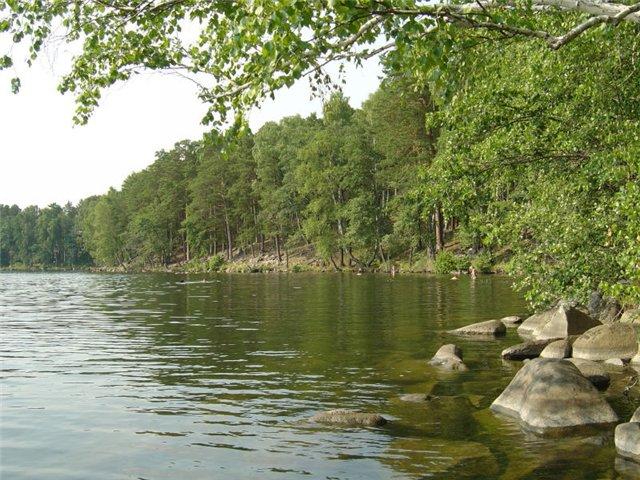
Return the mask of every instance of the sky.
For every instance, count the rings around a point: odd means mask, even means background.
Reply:
[[[72,122],[74,107],[73,96],[57,93],[56,86],[64,67],[50,58],[42,58],[30,69],[21,71],[22,88],[18,96],[10,93],[11,72],[0,72],[0,204],[16,204],[22,208],[28,205],[46,206],[54,202],[62,205],[69,201],[75,204],[82,198],[106,192],[110,187],[120,188],[123,181],[130,173],[143,169],[153,162],[156,150],[170,149],[175,142],[185,139],[199,139],[207,128],[200,123],[206,109],[197,97],[196,89],[190,81],[173,75],[153,73],[138,76],[126,83],[114,86],[104,94],[100,105],[86,126],[74,126]],[[254,132],[265,122],[296,114],[307,115],[321,110],[321,99],[311,100],[307,81],[302,81],[288,89],[278,92],[277,96],[249,114],[249,123]],[[358,107],[378,87],[381,67],[374,58],[360,68],[348,67],[344,91],[354,107]]]

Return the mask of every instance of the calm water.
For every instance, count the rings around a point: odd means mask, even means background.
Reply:
[[[425,363],[440,345],[451,341],[445,330],[473,322],[525,311],[524,303],[510,290],[507,278],[490,277],[454,282],[447,278],[332,275],[237,275],[203,276],[64,274],[1,274],[0,279],[0,308],[2,388],[0,477],[4,480],[23,479],[383,479],[418,478],[587,479],[616,478],[625,466],[616,462],[611,437],[545,440],[523,432],[516,424],[494,416],[486,408],[512,378],[519,365],[500,361],[499,351],[516,340],[513,332],[505,339],[490,341],[454,340],[462,347],[469,372],[449,374],[436,370]],[[309,424],[304,420],[317,411],[340,407],[381,413],[394,421],[380,429],[337,429]],[[398,394],[429,391],[438,398],[426,405],[399,402]],[[626,416],[633,407],[613,388],[610,394],[613,407]]]

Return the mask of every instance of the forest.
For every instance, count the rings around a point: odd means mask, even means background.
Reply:
[[[339,2],[325,22],[313,8],[295,2],[280,11],[268,2],[256,2],[249,8],[211,5],[167,6],[160,25],[154,7],[141,7],[135,22],[147,36],[138,49],[135,32],[113,37],[108,25],[130,15],[123,7],[103,18],[104,9],[77,13],[98,15],[96,25],[84,26],[85,49],[59,87],[78,96],[77,122],[84,123],[99,102],[100,90],[131,76],[132,65],[151,69],[178,68],[214,74],[219,81],[200,95],[213,106],[205,119],[214,128],[199,141],[184,140],[168,151],[159,151],[152,166],[127,178],[121,188],[82,200],[77,206],[1,207],[0,260],[3,267],[17,264],[66,266],[87,265],[139,267],[184,262],[218,262],[270,252],[283,262],[290,253],[302,249],[331,269],[384,270],[397,263],[403,271],[419,266],[441,272],[466,269],[472,262],[480,271],[504,270],[512,274],[527,299],[534,305],[550,304],[562,296],[585,301],[592,290],[599,290],[627,305],[640,303],[640,40],[636,5],[601,14],[571,29],[589,11],[563,11],[528,18],[532,11],[494,13],[451,9],[364,7],[357,2]],[[313,77],[325,99],[322,116],[295,117],[267,123],[254,133],[248,129],[241,112],[305,75]],[[354,108],[314,62],[347,58],[357,62],[382,52],[385,76],[380,87],[360,108]],[[173,33],[185,16],[215,23],[217,34],[206,29],[187,57]],[[25,14],[16,7],[23,24],[5,24],[7,29],[30,25],[35,55],[48,32],[34,29],[56,15],[66,18],[64,10]],[[300,42],[295,29],[317,29],[312,41]],[[394,42],[380,46],[381,36]],[[262,44],[262,33],[273,40]],[[19,91],[18,77],[11,84]]]

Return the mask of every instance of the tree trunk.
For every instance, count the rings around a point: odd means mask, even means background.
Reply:
[[[435,247],[436,253],[444,249],[444,221],[441,207],[438,205],[434,214],[435,240]]]
[[[278,263],[281,263],[282,259],[280,247],[279,235],[276,235],[275,238],[276,251],[277,255]]]

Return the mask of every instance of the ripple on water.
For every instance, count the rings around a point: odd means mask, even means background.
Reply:
[[[103,275],[76,273],[68,274],[0,274],[0,372],[2,404],[0,477],[10,479],[81,479],[330,478],[343,479],[412,478],[594,479],[614,476],[614,456],[610,437],[599,442],[576,439],[548,441],[523,432],[516,423],[497,418],[486,409],[495,395],[507,384],[516,370],[500,361],[498,353],[512,338],[483,343],[457,338],[471,371],[457,375],[445,374],[426,365],[426,360],[448,338],[444,332],[467,323],[522,312],[524,306],[503,277],[481,277],[475,283],[428,277],[402,277],[331,275],[216,276],[181,279],[171,275]],[[336,407],[380,412],[392,421],[386,428],[342,429],[313,424],[306,420],[316,412]],[[441,400],[426,405],[399,403],[397,396],[407,393],[430,392]]]

